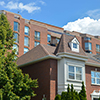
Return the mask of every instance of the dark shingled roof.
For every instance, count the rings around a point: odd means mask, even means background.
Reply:
[[[28,52],[20,57],[19,58],[17,61],[18,66],[19,65],[30,62],[37,59],[44,57],[48,55],[52,55],[56,56],[53,54],[56,47],[49,46],[47,45],[43,45],[41,44],[32,49]]]
[[[62,52],[72,53],[75,54],[84,56],[88,56],[86,54],[80,46],[79,47],[79,52],[76,52],[72,51],[69,45],[69,41],[70,43],[72,39],[73,40],[75,37],[76,36],[70,36],[65,34],[64,33],[61,37],[60,41],[55,51],[55,54]]]
[[[99,61],[98,56],[100,58],[100,55],[97,55],[86,53],[88,57],[88,58],[87,62],[91,63],[100,64],[100,60]]]

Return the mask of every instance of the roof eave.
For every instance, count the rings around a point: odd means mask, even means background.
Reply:
[[[100,67],[100,64],[93,63],[89,62],[86,62],[85,65],[97,67]]]
[[[86,56],[75,54],[66,52],[63,52],[55,54],[58,55],[61,57],[66,57],[75,59],[80,60],[87,61],[88,60],[88,56]]]
[[[32,64],[39,62],[44,60],[52,58],[50,59],[57,59],[58,60],[62,58],[50,55],[47,55],[47,56],[34,60],[27,63],[23,63],[25,64],[18,65],[18,67],[22,67]]]

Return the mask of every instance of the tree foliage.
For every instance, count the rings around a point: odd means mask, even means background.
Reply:
[[[61,96],[61,100],[88,100],[86,98],[86,93],[84,83],[83,81],[82,84],[81,90],[78,94],[78,92],[74,90],[73,84],[71,84],[71,90],[69,85],[68,83],[67,92],[62,92]],[[60,100],[60,99],[55,98],[57,99],[54,100]]]
[[[80,100],[87,100],[86,96],[85,85],[84,87],[84,82],[82,82],[82,85],[81,90],[79,94],[80,98]]]
[[[32,88],[36,88],[38,87],[37,82],[37,80],[32,80],[31,77],[30,79],[28,74],[26,74],[24,75],[21,70],[17,68],[16,62],[14,57],[16,56],[15,54],[15,50],[12,49],[14,42],[13,35],[13,31],[12,31],[9,23],[5,15],[3,14],[1,14],[0,17],[0,100],[30,100],[31,97],[35,96],[34,91],[33,92]]]
[[[61,97],[58,93],[55,98],[55,100],[61,100]]]

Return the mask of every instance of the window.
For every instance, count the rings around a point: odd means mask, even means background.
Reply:
[[[20,32],[19,31],[19,23],[18,22],[14,22],[14,31]]]
[[[92,50],[92,44],[89,42],[85,42],[85,50]]]
[[[35,40],[40,40],[40,32],[36,31],[35,32]]]
[[[17,44],[14,44],[13,47],[13,51],[15,49],[17,51],[14,53],[18,55],[18,49],[19,49]]]
[[[73,48],[76,48],[77,50],[77,44],[75,43],[73,43]]]
[[[35,47],[41,43],[36,41],[35,41]]]
[[[29,46],[29,38],[28,37],[24,37],[24,46]]]
[[[30,50],[28,48],[24,48],[24,54]]]
[[[89,37],[84,37],[84,40],[91,40],[91,38]]]
[[[96,44],[96,51],[99,52],[100,52],[100,45]]]
[[[24,34],[29,36],[29,27],[27,26],[25,26],[24,32],[25,30]]]
[[[69,66],[69,79],[82,80],[82,68],[81,67]]]
[[[56,37],[57,43],[59,43],[60,39],[58,37],[57,39]]]
[[[100,84],[100,72],[92,71],[91,72],[91,83],[94,84]]]
[[[16,43],[20,42],[19,41],[18,37],[18,33],[14,33],[15,44]]]
[[[51,40],[51,35],[48,34],[47,37],[47,42],[50,42]]]

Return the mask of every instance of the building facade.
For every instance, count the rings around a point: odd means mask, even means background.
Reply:
[[[81,89],[81,84],[83,80],[86,87],[87,100],[98,100],[98,99],[100,95],[100,55],[97,55],[86,53],[84,51],[80,45],[80,44],[77,37],[64,34],[63,34],[57,46],[57,47],[50,46],[41,44],[31,50],[24,55],[20,57],[19,58],[17,62],[17,63],[24,73],[28,73],[32,79],[38,79],[39,84],[39,88],[37,89],[35,89],[35,91],[37,95],[36,97],[32,98],[32,100],[36,99],[37,100],[41,100],[43,97],[44,94],[46,98],[48,100],[54,100],[56,94],[61,94],[63,90],[64,91],[67,91],[67,86],[73,84],[75,90],[79,92]]]

